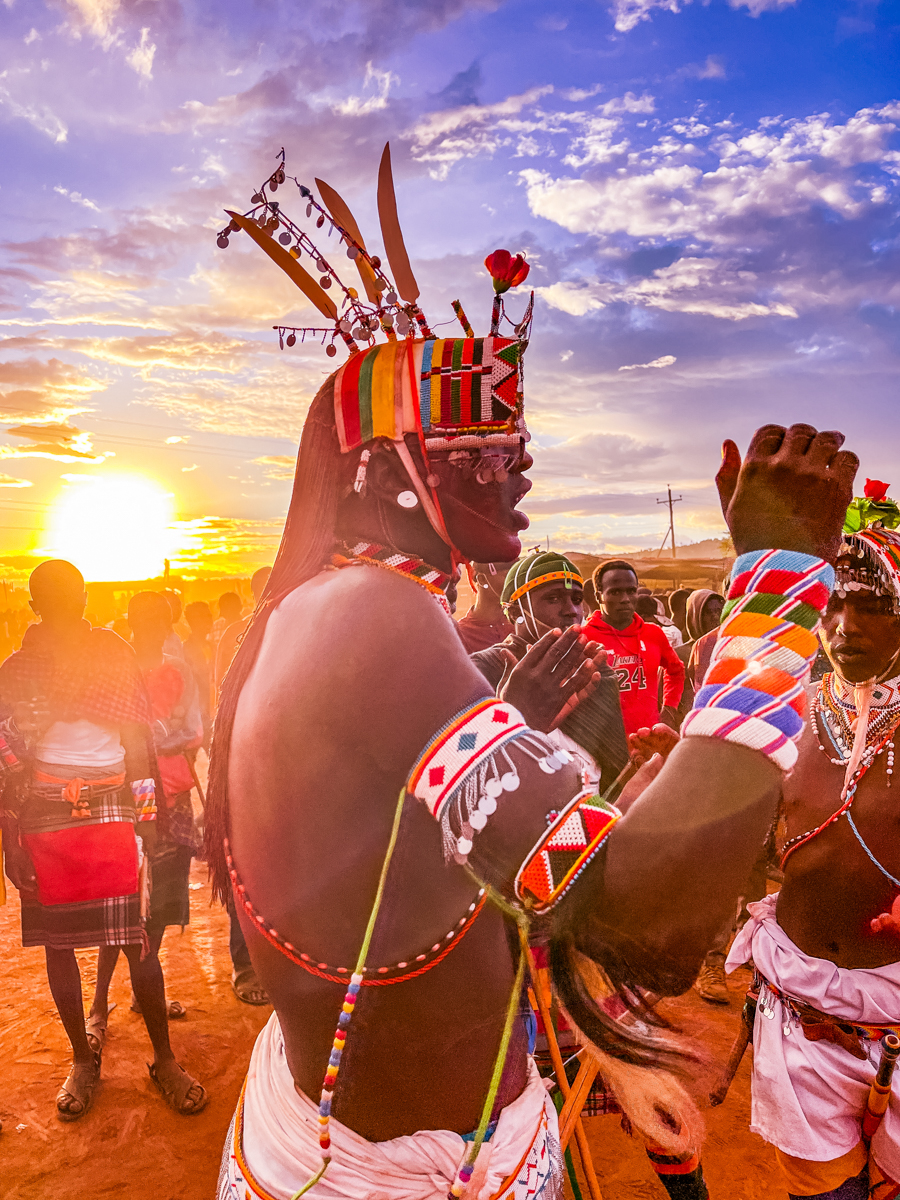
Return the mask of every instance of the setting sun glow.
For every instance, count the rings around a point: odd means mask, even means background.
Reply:
[[[67,489],[60,494],[52,514],[49,542],[53,554],[73,562],[88,581],[141,580],[162,574],[165,559],[172,557],[174,550],[172,496],[150,480],[139,476],[72,478]]]

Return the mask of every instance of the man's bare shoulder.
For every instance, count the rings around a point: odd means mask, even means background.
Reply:
[[[322,674],[346,684],[354,681],[362,685],[401,685],[425,675],[447,682],[458,676],[473,682],[483,678],[471,665],[454,624],[434,594],[407,578],[383,569],[361,566],[323,572],[282,598],[267,624],[261,657],[276,656],[284,671]]]
[[[413,755],[444,722],[461,709],[492,692],[485,679],[471,664],[452,621],[434,596],[410,580],[377,568],[352,567],[320,574],[282,599],[270,618],[248,686],[246,711],[267,709],[274,696],[278,707],[304,722],[314,714],[316,723],[339,721],[363,741],[410,741],[405,750]]]

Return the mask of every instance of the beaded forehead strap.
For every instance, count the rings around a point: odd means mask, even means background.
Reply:
[[[550,582],[563,581],[566,588],[571,589],[574,585],[583,586],[583,578],[575,565],[562,555],[550,551],[531,555],[521,560],[512,567],[507,575],[501,595],[501,602],[506,606],[511,605],[532,590]]]
[[[900,533],[876,525],[861,530],[844,538],[836,566],[836,592],[843,599],[849,592],[868,591],[891,598],[894,613],[900,615]]]

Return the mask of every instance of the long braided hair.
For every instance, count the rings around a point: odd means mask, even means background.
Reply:
[[[334,374],[322,386],[311,404],[302,432],[291,499],[277,556],[265,589],[223,683],[214,727],[205,818],[205,850],[215,893],[224,903],[231,888],[222,844],[229,831],[227,778],[230,746],[236,711],[241,690],[256,660],[270,615],[281,600],[303,583],[318,573],[333,549],[339,503],[345,490],[348,465],[342,458],[334,419]]]

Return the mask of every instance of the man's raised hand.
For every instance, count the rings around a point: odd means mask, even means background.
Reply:
[[[572,708],[595,689],[601,678],[600,668],[605,660],[605,652],[595,643],[586,643],[579,627],[571,627],[565,631],[551,630],[533,644],[499,689],[500,697],[518,708],[532,728],[546,732],[556,727]]]
[[[841,449],[845,435],[836,431],[819,432],[805,423],[786,428],[767,424],[755,432],[743,462],[735,442],[728,440],[723,444],[723,461],[716,480],[723,511],[738,555],[754,550],[776,548],[800,551],[833,562],[838,550],[846,510],[852,498],[852,486],[860,462],[855,454]]]

